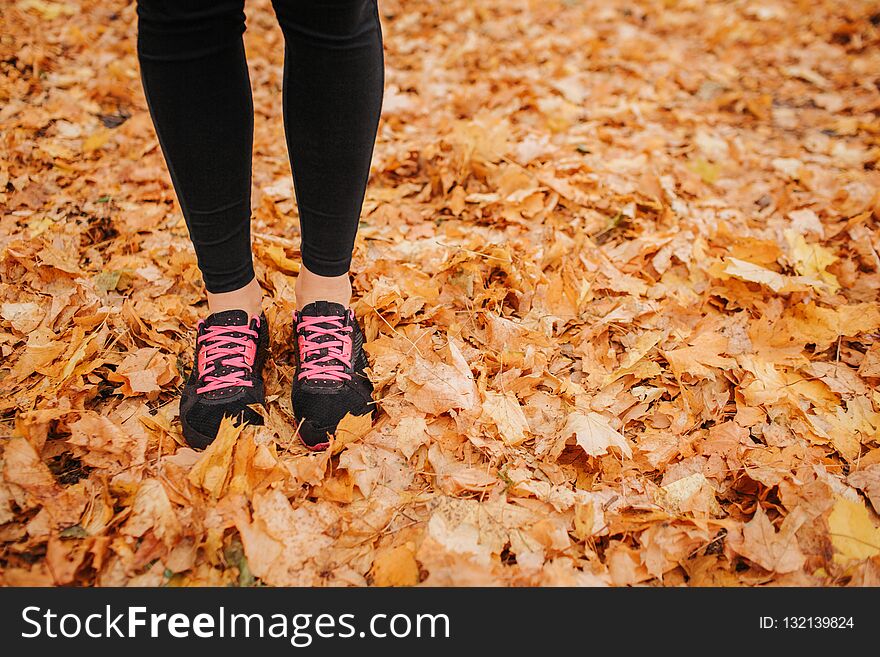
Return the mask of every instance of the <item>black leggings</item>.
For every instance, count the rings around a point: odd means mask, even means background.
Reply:
[[[244,0],[138,0],[138,53],[147,101],[208,291],[218,293],[240,289],[254,278],[250,236],[250,201],[254,111],[242,35],[245,29]],[[272,0],[285,40],[283,111],[288,148],[301,224],[303,265],[312,272],[326,277],[347,274],[367,182],[381,106],[384,80],[382,40],[376,0]]]

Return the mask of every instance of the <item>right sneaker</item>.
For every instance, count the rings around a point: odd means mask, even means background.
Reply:
[[[340,304],[327,301],[316,301],[294,314],[293,332],[296,362],[291,401],[300,439],[310,451],[320,451],[327,448],[340,420],[347,414],[355,416],[375,414],[376,408],[372,398],[373,387],[365,371],[369,364],[363,348],[364,337],[352,310]]]
[[[248,313],[242,310],[230,310],[213,314],[199,322],[193,367],[182,394],[180,404],[180,416],[185,440],[193,448],[204,449],[215,439],[224,416],[254,425],[263,425],[263,418],[248,405],[264,405],[265,399],[262,371],[268,352],[269,337],[267,321],[262,313],[259,318],[248,319]]]

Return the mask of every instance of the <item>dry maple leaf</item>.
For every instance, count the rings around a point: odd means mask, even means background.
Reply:
[[[792,230],[786,230],[785,236],[790,248],[791,257],[798,273],[809,278],[822,281],[831,293],[835,293],[840,287],[837,278],[826,269],[839,259],[831,251],[817,244],[808,244],[802,234]]]
[[[486,390],[482,404],[483,421],[489,421],[495,424],[499,435],[506,444],[512,446],[519,445],[527,439],[526,433],[529,429],[529,424],[517,397],[513,392],[499,393]]]
[[[231,474],[230,469],[233,458],[233,449],[244,427],[241,423],[237,424],[233,418],[224,417],[220,425],[216,439],[206,449],[199,460],[189,472],[188,479],[194,485],[203,489],[215,499],[220,497]]]
[[[394,431],[396,442],[396,446],[403,454],[407,459],[411,458],[419,447],[429,442],[430,438],[427,432],[427,423],[425,417],[421,416],[406,416],[401,419]]]
[[[369,413],[358,416],[347,413],[338,423],[334,436],[331,450],[333,454],[338,454],[350,444],[364,437],[372,429],[373,423],[373,416]]]
[[[7,302],[0,305],[0,317],[11,325],[13,329],[22,334],[27,335],[33,330],[37,328],[43,319],[40,305],[33,302],[29,302],[13,303]]]
[[[144,464],[147,437],[143,431],[123,428],[109,418],[92,412],[86,412],[81,415],[80,419],[69,425],[71,435],[67,442],[75,447],[72,451],[81,458],[82,462],[92,467],[100,468],[112,474],[140,465]]]
[[[317,584],[320,574],[327,565],[324,561],[333,541],[325,530],[329,530],[335,518],[326,505],[303,503],[294,509],[286,497],[278,489],[256,494],[252,501],[253,509],[253,519],[248,519],[246,511],[240,508],[235,523],[241,535],[249,569],[266,584],[281,586],[308,586]]]
[[[392,491],[401,491],[406,489],[412,481],[413,473],[405,464],[400,454],[396,451],[381,448],[371,444],[356,443],[344,451],[339,458],[339,468],[347,470],[354,483],[364,496],[368,497],[374,493],[377,485],[381,483],[383,488]]]
[[[494,475],[488,467],[478,467],[461,462],[443,452],[439,446],[434,443],[428,451],[428,460],[435,473],[437,486],[447,495],[456,495],[466,491],[483,491],[499,482],[498,477]]]
[[[848,476],[847,481],[850,485],[862,490],[873,506],[875,512],[880,513],[880,464],[875,463],[852,473]]]
[[[117,391],[127,397],[141,394],[154,398],[164,387],[174,384],[180,377],[173,358],[161,352],[158,348],[151,347],[140,349],[126,356],[116,369],[108,375],[108,380],[123,383]]]
[[[565,425],[560,434],[563,441],[574,434],[577,443],[588,455],[596,457],[606,454],[611,447],[617,447],[627,459],[632,457],[632,451],[624,436],[612,428],[605,417],[597,413],[591,411],[586,413],[578,412],[573,412],[569,414]]]
[[[417,356],[414,366],[404,375],[408,381],[404,397],[418,409],[426,413],[437,415],[456,409],[466,410],[471,409],[478,403],[477,388],[471,372],[464,373],[459,369],[445,363],[431,363]]]
[[[19,507],[25,509],[40,508],[40,512],[29,524],[29,532],[45,535],[54,529],[63,529],[76,524],[81,517],[87,502],[81,485],[65,488],[59,485],[32,446],[24,437],[14,437],[5,443],[3,454],[3,476],[8,487],[8,491]]]
[[[658,503],[665,508],[675,513],[684,513],[689,512],[719,516],[723,513],[715,497],[715,491],[711,484],[702,473],[695,473],[663,486],[657,496]]]
[[[800,570],[804,565],[806,559],[798,543],[796,533],[806,519],[803,513],[796,509],[785,518],[778,534],[763,509],[759,505],[752,519],[737,532],[728,536],[728,545],[735,551],[766,570],[778,573],[788,573]]]
[[[865,560],[880,554],[880,527],[875,526],[865,505],[841,497],[836,500],[828,519],[829,533],[835,549],[834,561],[844,564],[848,564],[853,561]]]
[[[867,377],[880,378],[880,342],[875,342],[865,354],[863,359],[859,367],[859,374],[863,377]]]
[[[147,531],[152,531],[156,537],[170,547],[175,544],[182,529],[175,510],[170,501],[164,487],[158,479],[146,479],[141,483],[134,497],[131,509],[131,514],[122,529],[121,533],[138,538],[143,537]]]

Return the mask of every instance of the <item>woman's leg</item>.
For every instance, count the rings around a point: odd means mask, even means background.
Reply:
[[[284,118],[301,224],[303,266],[296,281],[298,311],[294,317],[294,344],[297,364],[291,394],[292,408],[298,423],[298,434],[310,450],[325,449],[340,420],[347,414],[359,416],[373,413],[372,386],[364,370],[369,366],[363,348],[364,336],[349,306],[351,291],[348,274],[380,114],[384,79],[382,39],[376,0],[272,0],[285,37]]]
[[[212,313],[235,308],[247,310],[252,317],[260,313],[260,291],[254,277],[250,236],[250,200],[253,130],[253,105],[242,37],[245,27],[244,0],[138,0],[138,53],[147,101],[197,256],[208,294]]]
[[[268,327],[261,313],[259,287],[254,277],[250,238],[250,199],[253,128],[253,107],[242,36],[245,26],[242,0],[138,0],[138,53],[147,101],[198,259],[208,294],[210,317],[199,323],[192,369],[180,398],[180,416],[184,436],[191,446],[204,448],[216,438],[223,416],[261,425],[262,418],[252,407],[266,401],[261,371],[268,352]]]
[[[351,291],[348,275],[352,252],[367,182],[382,102],[384,79],[383,47],[376,0],[272,0],[285,40],[284,101],[284,120],[301,224],[303,269],[297,281],[297,299],[300,309],[313,301],[324,300],[349,305]]]

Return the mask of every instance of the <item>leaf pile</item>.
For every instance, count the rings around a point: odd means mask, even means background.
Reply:
[[[381,413],[374,427],[348,417],[327,454],[309,455],[296,440],[287,396],[292,373],[289,324],[298,259],[298,223],[280,116],[282,38],[266,1],[249,3],[246,40],[255,98],[254,248],[274,345],[265,373],[270,400],[264,428],[224,426],[216,442],[202,454],[183,446],[176,407],[197,318],[206,312],[198,269],[138,84],[133,5],[119,0],[12,0],[0,8],[0,348],[0,583],[78,585],[761,585],[880,585],[880,171],[880,14],[872,1],[512,0],[381,0],[387,55],[387,95],[354,264],[357,314],[364,319]]]

